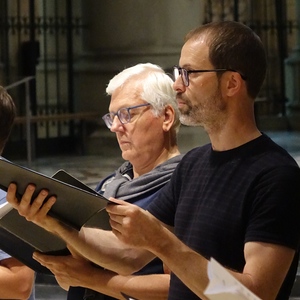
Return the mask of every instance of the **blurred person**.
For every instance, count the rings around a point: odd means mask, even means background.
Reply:
[[[35,276],[34,271],[29,268],[19,261],[0,249],[0,299],[25,299],[34,300],[34,284]],[[11,131],[16,113],[15,104],[10,96],[2,86],[0,86],[0,154],[2,153]],[[4,199],[5,202],[6,192],[0,189],[0,205]]]

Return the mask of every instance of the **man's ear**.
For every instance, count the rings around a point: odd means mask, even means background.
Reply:
[[[170,105],[166,105],[168,106],[165,106],[164,116],[163,125],[163,130],[167,132],[168,131],[170,130],[174,122],[175,118],[175,113],[174,108]]]
[[[226,84],[227,82],[226,89],[226,94],[231,97],[235,95],[236,93],[240,91],[244,82],[244,81],[241,76],[238,72],[233,72],[229,71],[227,76],[226,79],[227,79]]]

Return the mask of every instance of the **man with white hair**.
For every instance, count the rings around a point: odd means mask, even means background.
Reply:
[[[125,69],[111,79],[106,90],[111,97],[108,113],[103,116],[104,121],[110,131],[115,133],[125,162],[112,174],[99,183],[96,189],[106,197],[117,197],[142,208],[146,209],[162,188],[170,179],[172,174],[182,157],[177,147],[177,134],[180,125],[179,114],[175,97],[175,93],[172,87],[173,81],[159,66],[148,63],[143,63]],[[71,286],[68,293],[68,299],[72,300],[79,299],[120,299],[124,293],[138,299],[154,300],[166,299],[169,288],[170,275],[164,273],[163,264],[159,259],[155,259],[133,275],[123,276],[107,270],[100,269],[78,255],[66,257],[45,257],[50,264],[45,264],[55,275],[58,282],[63,288],[67,289]],[[88,230],[96,240],[99,230],[90,228],[82,228],[83,231]],[[83,289],[77,286],[89,288],[83,297]],[[116,240],[112,232],[107,232],[111,237]],[[99,243],[102,243],[102,239],[99,235]],[[97,291],[103,294],[96,293],[93,291]]]

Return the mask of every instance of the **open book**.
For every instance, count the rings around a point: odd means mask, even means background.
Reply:
[[[55,255],[63,255],[68,253],[65,242],[58,237],[22,217],[18,213],[6,200],[5,195],[9,184],[12,182],[16,183],[18,187],[17,191],[20,199],[28,184],[32,183],[36,185],[36,191],[33,197],[34,199],[41,189],[47,189],[50,195],[55,195],[58,199],[49,212],[50,215],[64,223],[78,230],[83,226],[88,226],[92,219],[93,227],[98,227],[104,229],[110,229],[108,215],[105,209],[109,200],[108,200],[63,170],[58,171],[52,178],[27,168],[17,165],[0,157],[0,188],[2,189],[0,207],[0,248],[9,254],[17,258],[24,263],[38,272],[49,273],[47,269],[42,267],[32,259],[32,253],[36,250],[45,253]]]
[[[208,264],[208,276],[210,281],[204,293],[210,300],[261,300],[241,283],[222,266],[214,259],[212,257]]]

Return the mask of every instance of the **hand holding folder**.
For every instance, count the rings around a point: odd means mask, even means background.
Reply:
[[[70,226],[78,230],[92,220],[93,226],[109,230],[108,215],[105,209],[108,202],[106,198],[91,189],[63,170],[58,171],[52,178],[27,168],[23,167],[1,158],[0,161],[0,188],[6,191],[11,182],[17,183],[17,192],[21,200],[21,198],[28,184],[33,184],[37,187],[33,197],[34,199],[42,189],[47,189],[50,195],[55,195],[57,199],[55,203],[49,212],[49,215]],[[37,250],[44,253],[55,255],[61,255],[69,253],[64,241],[58,237],[33,223],[28,221],[23,217],[7,202],[5,200],[0,206],[0,248],[37,271],[45,272],[44,268],[37,268],[36,262],[31,258],[33,251]],[[21,250],[26,248],[26,251]]]

